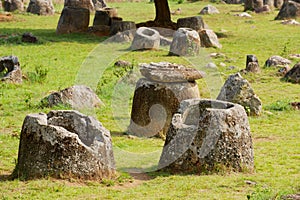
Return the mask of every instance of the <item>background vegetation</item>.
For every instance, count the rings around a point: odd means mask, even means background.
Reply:
[[[100,183],[96,182],[80,182],[76,180],[62,181],[49,178],[30,181],[8,180],[8,176],[12,171],[16,163],[20,133],[23,120],[27,114],[37,112],[49,112],[48,108],[39,108],[40,100],[52,91],[71,86],[74,82],[81,65],[89,54],[99,43],[105,39],[86,34],[56,35],[55,31],[62,7],[57,3],[55,16],[38,16],[25,13],[13,13],[13,21],[7,22],[0,22],[0,56],[15,55],[19,57],[22,69],[27,78],[22,85],[17,85],[0,83],[0,198],[7,199],[187,199],[280,199],[283,194],[300,193],[300,116],[299,112],[288,107],[291,101],[300,101],[299,85],[280,81],[276,68],[264,68],[260,74],[249,74],[244,76],[251,84],[257,94],[263,102],[264,112],[261,117],[249,117],[255,152],[255,173],[230,173],[199,175],[175,175],[153,172],[136,177],[120,171],[120,176],[115,180],[104,180]],[[266,59],[273,55],[281,55],[287,57],[292,53],[299,53],[300,41],[299,26],[286,26],[277,21],[273,21],[278,11],[267,14],[252,14],[254,18],[240,18],[232,15],[243,11],[242,5],[229,5],[212,3],[220,10],[221,14],[208,16],[203,16],[205,21],[220,37],[223,49],[206,49],[207,53],[219,52],[226,55],[212,60],[218,65],[223,81],[227,76],[245,68],[246,54],[255,54],[258,58],[262,67]],[[110,90],[118,79],[112,65],[106,71],[107,82],[101,88],[101,82],[97,91],[100,97],[106,105],[96,112],[98,118],[112,133],[114,146],[133,152],[139,152],[162,149],[163,141],[159,139],[146,139],[130,138],[123,134],[119,127],[115,123],[111,113]],[[110,3],[111,7],[117,7],[119,15],[125,20],[142,22],[154,19],[155,13],[154,5],[145,1],[140,2]],[[136,65],[141,62],[159,61],[166,60],[179,63],[184,62],[178,58],[165,57],[166,52],[160,51],[153,52],[136,52],[121,57]],[[183,14],[172,16],[173,22],[182,17],[198,15],[199,11],[210,2],[200,1],[193,3],[172,1],[170,4],[171,10],[181,8]],[[20,35],[25,32],[30,32],[37,36],[40,40],[38,44],[27,44],[21,42]],[[210,93],[205,83],[200,81],[200,92],[203,97],[210,98]],[[221,62],[225,63],[227,67],[220,67]],[[293,64],[300,61],[293,59]],[[228,68],[235,65],[234,69]]]

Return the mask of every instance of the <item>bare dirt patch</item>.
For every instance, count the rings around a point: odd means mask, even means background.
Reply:
[[[13,21],[13,17],[11,13],[0,13],[0,22],[6,22]]]

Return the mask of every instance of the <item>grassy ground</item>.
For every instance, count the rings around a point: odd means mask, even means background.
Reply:
[[[250,75],[245,75],[262,101],[265,112],[259,117],[249,117],[254,144],[255,158],[255,174],[240,173],[201,175],[175,175],[152,172],[147,174],[146,178],[139,176],[133,178],[122,172],[121,168],[132,167],[136,162],[133,157],[140,157],[143,153],[152,152],[155,158],[163,146],[163,141],[159,139],[148,139],[130,138],[122,134],[125,126],[118,126],[119,121],[112,115],[111,100],[113,94],[110,89],[116,84],[121,72],[115,71],[111,63],[106,66],[97,91],[105,106],[95,112],[99,120],[111,131],[119,165],[120,177],[113,181],[105,180],[101,183],[91,182],[80,183],[75,180],[62,181],[49,178],[31,181],[7,180],[8,176],[14,168],[17,157],[20,131],[24,117],[29,113],[40,112],[49,112],[48,108],[40,109],[39,100],[51,91],[61,89],[70,86],[78,81],[78,77],[88,57],[95,56],[92,52],[102,54],[101,49],[95,49],[99,43],[105,39],[85,34],[56,35],[55,31],[61,6],[56,4],[57,12],[54,16],[37,16],[29,14],[15,13],[11,22],[0,22],[0,34],[8,36],[0,39],[0,56],[13,55],[18,55],[24,74],[29,78],[20,85],[0,84],[0,198],[5,199],[161,199],[247,199],[247,195],[252,199],[278,199],[284,194],[300,192],[300,112],[289,108],[288,103],[292,101],[300,101],[299,85],[282,82],[276,74],[277,69],[272,68],[268,69],[264,68],[260,74]],[[206,23],[216,32],[224,36],[220,39],[223,49],[206,49],[207,53],[217,52],[225,54],[226,58],[218,58],[213,60],[218,66],[222,61],[227,67],[219,67],[220,74],[224,81],[228,75],[245,68],[246,54],[256,54],[262,67],[267,58],[273,55],[280,55],[287,56],[291,53],[299,53],[300,39],[299,26],[285,26],[273,20],[278,11],[268,14],[252,14],[254,18],[241,18],[232,16],[244,9],[239,5],[232,5],[214,4],[222,14],[203,17]],[[123,19],[138,22],[148,21],[154,18],[154,5],[144,2],[139,3],[115,3],[110,5],[118,8],[118,13]],[[121,58],[133,62],[136,68],[136,63],[155,61],[168,61],[182,63],[188,62],[176,57],[166,57],[167,51],[156,51],[154,52],[132,52],[128,54],[122,54]],[[171,10],[182,8],[182,15],[172,17],[175,22],[180,17],[196,15],[207,2],[185,3],[179,4],[173,1],[170,5]],[[19,35],[25,32],[31,32],[40,38],[40,42],[36,44],[29,44],[21,43]],[[201,96],[207,98],[216,96],[208,88],[210,83],[203,80],[199,82]],[[256,182],[256,185],[245,184],[246,180]],[[234,70],[229,70],[228,66],[235,66]],[[132,152],[124,156],[122,152]],[[128,161],[133,159],[133,164]]]

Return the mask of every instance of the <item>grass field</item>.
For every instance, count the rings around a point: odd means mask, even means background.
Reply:
[[[167,57],[167,51],[120,52],[109,54],[109,49],[102,50],[101,42],[107,39],[85,34],[56,35],[55,31],[62,6],[56,5],[57,10],[54,16],[39,16],[23,13],[13,13],[13,21],[0,23],[0,56],[15,55],[19,57],[23,73],[29,78],[20,85],[0,83],[0,198],[5,199],[248,199],[280,199],[282,195],[300,193],[300,112],[290,108],[288,104],[293,101],[300,101],[300,85],[281,81],[276,68],[263,68],[260,74],[248,74],[243,76],[248,80],[263,103],[264,112],[258,117],[249,117],[255,153],[255,173],[229,173],[202,175],[192,175],[184,174],[176,175],[154,172],[131,175],[121,170],[130,167],[143,167],[144,163],[134,160],[150,152],[151,156],[144,160],[158,157],[164,143],[161,139],[130,138],[123,134],[126,124],[126,115],[124,124],[120,126],[122,120],[115,117],[112,105],[113,89],[125,71],[118,72],[113,66],[114,59],[122,59],[133,62],[135,70],[139,62],[166,61],[188,64],[186,60],[176,57]],[[56,180],[49,178],[29,181],[7,180],[15,166],[18,152],[19,136],[24,118],[28,113],[49,112],[50,108],[40,108],[40,99],[52,91],[65,88],[79,82],[80,74],[85,68],[88,60],[94,56],[101,59],[100,64],[104,63],[101,79],[94,82],[98,95],[105,105],[93,113],[111,132],[117,160],[119,176],[116,180],[104,180],[100,183],[96,182],[71,180]],[[227,76],[245,68],[246,54],[256,54],[262,67],[267,58],[273,55],[281,55],[287,58],[289,54],[300,54],[300,27],[283,25],[274,19],[278,11],[267,14],[250,13],[253,18],[240,18],[232,15],[243,11],[242,5],[228,5],[211,3],[203,1],[192,3],[177,4],[173,0],[170,4],[171,10],[182,8],[182,15],[171,16],[174,22],[180,17],[197,15],[206,4],[212,4],[220,10],[220,15],[202,16],[207,25],[222,37],[220,41],[223,49],[205,49],[206,54],[217,52],[227,56],[211,60],[219,66],[219,77],[223,83]],[[155,10],[153,4],[143,1],[139,3],[111,3],[110,6],[118,8],[118,13],[124,20],[141,22],[153,19]],[[201,97],[214,98],[219,91],[210,91],[211,86],[220,90],[219,85],[203,79],[199,81]],[[25,32],[31,32],[40,39],[39,44],[28,44],[20,42],[20,35]],[[255,181],[256,185],[248,184],[244,181]],[[227,67],[220,67],[221,62],[225,63]],[[228,66],[236,66],[231,71]],[[110,56],[104,59],[102,54]],[[293,59],[294,64],[300,61]],[[64,109],[62,106],[55,109]],[[125,110],[123,114],[130,112]]]

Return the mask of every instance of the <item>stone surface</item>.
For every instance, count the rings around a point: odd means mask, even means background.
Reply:
[[[4,0],[3,3],[4,11],[11,12],[18,10],[20,11],[24,11],[24,4],[22,0]]]
[[[132,65],[132,63],[128,61],[123,60],[119,60],[115,62],[114,66],[121,67],[126,67],[124,68],[128,67],[131,67]]]
[[[245,79],[238,73],[235,74],[230,76],[229,76],[222,88],[216,100],[220,100],[227,101],[239,104],[243,106],[248,114],[253,115],[260,115],[260,114],[262,110],[262,104],[258,96],[256,95],[251,87],[250,83]]]
[[[278,70],[277,74],[280,76],[284,76],[290,69],[290,67],[288,66],[283,66],[285,67],[280,67]]]
[[[282,0],[274,0],[274,7],[278,9],[281,9],[282,6],[284,1]]]
[[[96,11],[107,7],[107,5],[105,1],[106,0],[92,0],[94,7],[94,8]]]
[[[155,49],[159,49],[160,45],[160,37],[159,33],[155,30],[150,28],[145,27],[141,27],[137,29],[132,42],[131,46],[131,50],[136,50]]]
[[[248,72],[251,72],[256,73],[260,72],[260,68],[257,57],[254,55],[247,55],[246,60],[246,69],[244,69]]]
[[[287,72],[284,77],[284,79],[285,79],[290,82],[295,83],[300,83],[300,63],[298,63],[294,65],[292,69]]]
[[[272,56],[266,60],[265,65],[267,67],[275,66],[275,67],[279,66],[283,66],[290,65],[291,63],[291,61],[287,59],[277,55],[273,55],[275,56]]]
[[[47,115],[42,113],[38,114],[33,114],[27,115],[24,121],[20,137],[20,141],[17,165],[13,173],[13,178],[20,178],[25,180],[43,177],[49,177],[68,179],[73,178],[77,178],[85,180],[100,180],[104,178],[112,178],[115,174],[115,164],[112,147],[110,132],[103,127],[101,123],[92,117],[84,115],[76,111],[50,111]]]
[[[18,57],[14,56],[6,56],[0,58],[0,80],[5,82],[14,83],[22,83],[22,73],[19,62]]]
[[[85,109],[83,108],[89,109],[97,107],[99,107],[103,104],[96,94],[94,93],[92,89],[86,86],[82,85],[74,85],[74,86],[55,92],[52,93],[48,96],[43,99],[42,98],[42,103],[44,106],[51,107],[56,106],[60,104],[68,105],[72,107],[74,109]]]
[[[201,173],[227,171],[253,171],[254,167],[254,158],[253,147],[249,124],[247,116],[242,106],[228,102],[204,99],[189,99],[181,102],[180,106],[176,114],[173,115],[172,122],[168,131],[167,136],[161,157],[159,163],[159,168],[176,173]]]
[[[91,12],[94,11],[94,5],[92,1],[93,0],[65,0],[64,3],[64,7],[67,7],[75,9],[76,8],[80,8],[87,9]]]
[[[192,17],[180,18],[177,20],[177,27],[180,28],[190,28],[194,30],[199,31],[203,29],[207,28],[207,26],[204,21],[202,17],[200,16],[196,16]]]
[[[300,110],[300,102],[292,102],[290,103],[292,107],[296,110]]]
[[[109,36],[110,28],[110,26],[104,25],[93,25],[95,26],[88,27],[88,33],[94,34],[94,35],[102,37],[103,36]]]
[[[76,8],[64,7],[59,20],[56,31],[57,34],[66,34],[71,33],[86,32],[88,29],[90,14],[89,10],[84,8]]]
[[[53,3],[52,5],[52,0],[30,0],[29,4],[27,8],[27,12],[34,13],[32,14],[45,15],[53,15],[55,11],[54,8]]]
[[[113,18],[118,17],[117,10],[118,9],[112,8],[102,8],[104,9],[97,10],[95,13],[94,21],[93,22],[93,26],[98,25],[103,25],[110,26]]]
[[[137,82],[133,100],[131,115],[131,120],[128,129],[129,134],[141,137],[147,137],[158,136],[165,139],[169,126],[171,122],[172,115],[176,112],[181,101],[185,99],[195,98],[199,98],[199,90],[198,86],[196,82],[179,82],[175,83],[161,82],[150,81],[145,78],[141,78]]]
[[[198,35],[197,31],[193,30],[190,28],[179,28],[175,33],[174,31],[173,39],[171,44],[169,53],[172,55],[187,56],[193,56],[198,54],[199,53],[200,45],[201,45],[200,40],[199,33]]]
[[[160,46],[170,46],[172,42],[172,39],[167,38],[162,36],[160,36]]]
[[[132,42],[135,34],[136,30],[132,29],[134,30],[128,30],[121,32],[119,32],[112,36],[108,39],[107,38],[106,42],[114,42],[119,43]]]
[[[249,11],[247,10],[252,11],[259,10],[263,7],[264,3],[263,5],[263,0],[245,0],[244,7],[244,11]]]
[[[209,47],[222,48],[222,46],[219,42],[217,35],[213,32],[213,30],[208,29],[204,29],[200,31],[199,34],[201,41],[201,46],[203,47],[207,47],[207,48]]]
[[[285,0],[278,14],[275,19],[276,20],[291,19],[295,19],[300,17],[300,0],[294,0],[296,1],[289,0]]]
[[[26,33],[22,34],[22,42],[31,43],[37,43],[38,42],[38,38],[31,33]]]
[[[128,21],[119,21],[113,20],[110,27],[110,36],[112,36],[118,33],[119,32],[123,32],[129,30],[135,30],[136,28],[136,26],[134,22]]]
[[[153,62],[149,64],[143,63],[139,65],[141,74],[149,80],[151,81],[160,82],[166,82],[172,83],[181,82],[185,82],[189,81],[192,82],[198,79],[203,78],[204,74],[204,73],[193,68],[188,68],[182,65],[181,65],[174,63],[165,62],[153,63]]]
[[[201,10],[199,14],[203,15],[210,14],[219,14],[220,13],[218,9],[215,7],[211,5],[208,5],[206,6]]]

